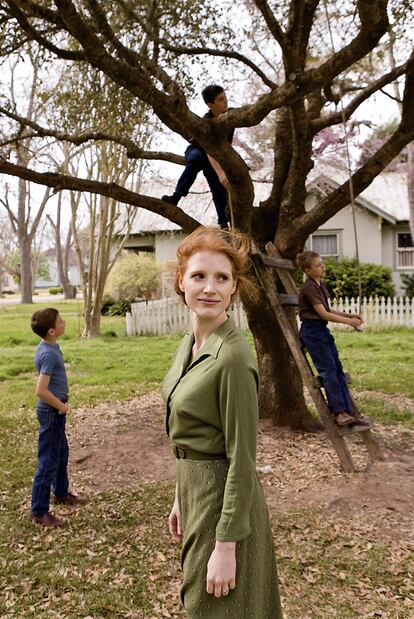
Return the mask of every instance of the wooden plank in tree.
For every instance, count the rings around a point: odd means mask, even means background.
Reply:
[[[293,261],[279,257],[275,257],[268,255],[261,254],[261,258],[262,262],[267,266],[283,269],[290,270],[295,270],[295,266]]]
[[[298,292],[295,281],[291,273],[287,270],[283,268],[277,267],[276,268],[277,273],[285,289],[286,293],[294,295],[299,293]],[[268,256],[280,260],[281,258],[279,253],[273,244],[269,242],[265,245]]]
[[[296,294],[289,294],[279,293],[279,298],[283,306],[287,305],[288,306],[293,306],[297,307],[298,305],[298,295]]]

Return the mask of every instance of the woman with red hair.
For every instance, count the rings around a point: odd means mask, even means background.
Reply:
[[[282,619],[279,596],[275,555],[268,513],[262,489],[256,473],[256,449],[258,418],[258,373],[253,351],[227,312],[233,296],[239,292],[244,298],[255,296],[255,288],[247,277],[249,243],[246,236],[237,231],[201,226],[185,239],[179,246],[175,288],[192,313],[193,328],[182,340],[163,385],[163,394],[167,407],[167,432],[173,441],[177,467],[176,497],[169,519],[170,532],[175,540],[182,543],[181,562],[183,571],[182,600],[189,618],[225,618]]]

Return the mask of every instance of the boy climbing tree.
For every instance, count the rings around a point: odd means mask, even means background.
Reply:
[[[190,143],[185,152],[185,168],[178,181],[173,195],[163,195],[161,200],[177,205],[180,199],[188,194],[199,172],[202,171],[209,185],[215,207],[217,212],[218,222],[221,227],[226,228],[228,224],[228,218],[225,212],[228,198],[228,180],[219,163],[206,153],[195,139],[191,139]],[[216,85],[210,85],[202,90],[202,96],[209,109],[203,118],[213,118],[228,111],[228,101],[223,87]],[[227,133],[227,141],[231,144],[233,140],[234,128]]]

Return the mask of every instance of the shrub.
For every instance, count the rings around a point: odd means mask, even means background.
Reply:
[[[343,297],[357,297],[359,293],[358,290],[358,276],[357,263],[356,259],[345,258],[340,260],[328,259],[325,260],[326,268],[326,273],[324,280],[332,297],[334,298]],[[392,273],[390,268],[380,265],[369,263],[361,263],[360,267],[361,271],[362,297],[379,296],[387,297],[395,295],[395,289],[392,279]]]
[[[401,277],[401,281],[403,285],[404,291],[404,295],[410,298],[410,299],[414,297],[414,273],[412,274],[403,274],[402,272]]]
[[[115,302],[109,301],[104,304],[101,309],[101,314],[107,316],[125,316],[127,312],[131,311],[131,300],[120,300]]]
[[[61,287],[53,287],[48,289],[49,294],[54,295],[60,294],[63,293],[63,288]]]
[[[130,251],[122,254],[116,262],[108,277],[105,288],[105,296],[107,300],[117,301],[126,300],[134,300],[138,298],[149,297],[157,293],[160,287],[161,275],[161,268],[150,255],[140,255]]]

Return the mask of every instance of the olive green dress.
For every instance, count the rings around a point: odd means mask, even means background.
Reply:
[[[258,414],[257,394],[258,376],[255,360],[249,345],[230,317],[213,332],[189,364],[194,338],[190,332],[183,338],[163,385],[163,396],[167,405],[167,431],[175,444],[209,456],[225,454],[225,459],[177,459],[177,485],[183,532],[181,559],[183,574],[182,599],[188,618],[282,619],[274,549],[267,508],[261,486],[256,474],[256,449]],[[207,563],[217,541],[236,541],[236,588],[225,597],[217,598],[206,593]]]

